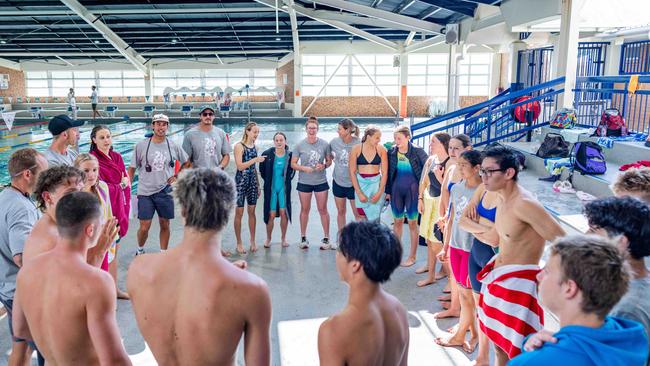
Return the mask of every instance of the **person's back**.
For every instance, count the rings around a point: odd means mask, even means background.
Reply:
[[[139,326],[159,365],[230,365],[235,363],[235,352],[241,337],[257,310],[256,304],[266,300],[266,286],[261,279],[236,267],[221,257],[193,249],[189,250],[181,245],[165,253],[137,256],[129,273],[128,286]]]
[[[58,233],[55,222],[49,217],[44,215],[37,221],[32,230],[32,231],[25,241],[25,245],[23,253],[23,261],[28,261],[43,253],[51,250],[56,246],[56,242],[58,238]]]
[[[354,222],[345,226],[341,232],[336,261],[339,274],[342,280],[350,286],[349,300],[345,309],[328,319],[320,326],[318,338],[320,365],[344,365],[383,366],[407,365],[408,359],[409,332],[406,311],[400,302],[393,296],[383,291],[380,284],[388,280],[390,275],[399,264],[402,251],[398,240],[387,227],[375,222]]]
[[[100,293],[111,296],[112,282],[110,275],[81,261],[73,261],[57,252],[49,251],[26,262],[19,275],[18,286],[26,291],[20,292],[21,299],[30,299],[20,303],[22,309],[28,322],[32,336],[48,363],[55,365],[100,365],[99,360],[89,333],[89,327],[94,326],[87,312],[88,301],[97,301]]]
[[[263,280],[236,267],[221,256],[220,245],[220,233],[227,223],[235,202],[235,183],[225,172],[201,168],[182,173],[174,188],[185,222],[183,240],[178,246],[163,253],[138,256],[130,266],[127,278],[127,285],[139,327],[159,365],[234,365],[235,351],[243,334],[246,365],[269,365],[270,353],[269,331],[271,316],[271,305],[267,287]]]
[[[373,300],[364,307],[359,307],[350,305],[339,314],[325,321],[330,324],[324,326],[332,332],[330,336],[335,337],[347,365],[370,365],[383,366],[406,365],[407,347],[409,338],[408,323],[405,309],[395,297],[380,290]]]
[[[127,365],[131,364],[122,344],[115,317],[116,307],[116,293],[112,278],[109,274],[86,263],[88,248],[95,246],[102,230],[100,204],[95,196],[86,192],[71,192],[57,202],[56,219],[59,239],[54,249],[26,261],[18,274],[14,306],[13,325],[16,337],[34,341],[49,365]]]

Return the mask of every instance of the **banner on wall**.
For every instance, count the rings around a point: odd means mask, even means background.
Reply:
[[[9,75],[7,74],[0,74],[0,89],[8,89],[9,85]]]
[[[2,115],[2,118],[7,126],[8,130],[11,130],[13,126],[13,123],[15,119],[16,112],[4,112],[0,115]]]

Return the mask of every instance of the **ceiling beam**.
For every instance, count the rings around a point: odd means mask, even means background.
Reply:
[[[413,41],[414,37],[416,36],[416,32],[410,32],[406,39],[404,43],[405,46],[409,46]]]
[[[375,8],[383,2],[383,0],[373,0],[373,3],[372,1],[371,7]]]
[[[397,50],[397,45],[393,42],[389,41],[365,31],[361,30],[341,21],[318,18],[314,10],[308,9],[294,3],[292,8],[298,13],[318,21],[362,38],[393,50]],[[254,0],[257,2],[275,8],[274,2],[270,0]],[[287,13],[288,9],[279,9]]]
[[[19,71],[22,71],[21,65],[19,63],[15,62],[2,58],[0,58],[0,67],[4,67]]]
[[[248,50],[244,51],[240,50],[220,50],[198,51],[154,51],[142,53],[142,56],[148,57],[186,55],[209,55],[213,56],[215,53],[221,56],[228,55],[259,54],[278,54],[292,52],[288,49],[258,49],[254,50]],[[89,57],[116,56],[118,57],[122,54],[118,52],[105,53],[101,52],[57,52],[55,56],[64,57]],[[4,52],[0,51],[0,57],[52,57],[55,55],[51,52]]]
[[[89,11],[80,3],[76,0],[62,0],[60,1],[70,8],[74,13],[85,21],[98,31],[112,46],[138,70],[146,76],[149,70],[145,65],[146,60],[141,56],[114,32],[94,14]]]
[[[478,5],[475,3],[459,0],[420,0],[419,1],[445,9],[454,12],[462,14],[466,16],[473,17],[474,15],[474,11]]]
[[[434,15],[440,11],[443,10],[441,7],[434,7],[433,9],[429,9],[425,11],[418,15],[418,19],[419,18],[423,20],[430,17]]]
[[[417,51],[434,46],[441,44],[445,42],[445,36],[436,36],[420,42],[414,43],[404,48],[404,53],[409,53]]]
[[[399,14],[400,13],[408,8],[413,5],[416,1],[417,0],[403,0],[401,4],[396,8],[394,12]]]
[[[374,8],[367,6],[342,0],[315,0],[312,2],[319,4],[328,6],[379,19],[399,24],[418,28],[418,31],[425,31],[429,33],[434,32],[432,33],[442,34],[442,26],[436,24],[411,17],[398,14],[392,12]]]
[[[264,7],[234,7],[222,8],[208,7],[186,8],[165,9],[145,8],[130,8],[92,9],[88,6],[87,10],[95,14],[110,15],[148,14],[178,14],[201,13],[238,13],[261,12],[269,12],[274,10]],[[0,16],[38,16],[61,15],[74,15],[73,10],[53,9],[51,10],[4,10],[0,11]]]

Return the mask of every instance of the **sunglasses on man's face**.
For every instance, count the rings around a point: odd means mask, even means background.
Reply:
[[[203,112],[205,113],[200,114],[205,117],[209,116],[213,116],[215,114],[211,113],[207,113]]]

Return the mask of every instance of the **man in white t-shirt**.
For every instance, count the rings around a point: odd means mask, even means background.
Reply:
[[[60,165],[67,165],[72,166],[78,154],[78,152],[72,148],[78,145],[79,135],[78,127],[83,125],[83,121],[74,120],[66,115],[59,115],[52,118],[49,122],[48,129],[53,136],[51,146],[43,152],[48,162],[50,167]]]
[[[91,88],[92,89],[91,96],[91,105],[93,113],[92,117],[94,120],[96,116],[97,116],[101,118],[101,114],[99,113],[97,109],[98,99],[98,95],[97,91],[96,86],[93,85]]]

